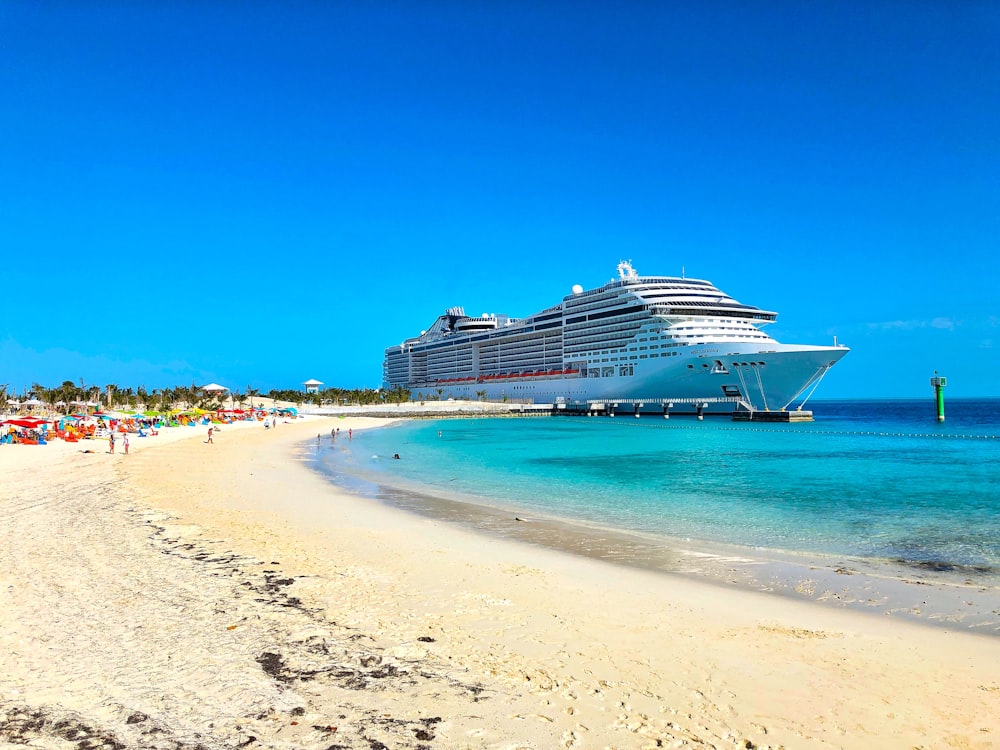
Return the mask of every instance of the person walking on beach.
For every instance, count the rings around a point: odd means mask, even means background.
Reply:
[[[213,433],[214,427],[210,426],[208,429],[207,438],[207,443],[213,443]]]
[[[127,455],[129,454],[129,438],[127,432],[123,436],[123,444],[124,454]]]
[[[115,453],[115,436],[113,430],[109,434],[109,451],[112,455]]]

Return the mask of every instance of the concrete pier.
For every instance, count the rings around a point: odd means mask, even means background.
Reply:
[[[734,412],[732,421],[748,422],[752,421],[756,422],[775,423],[809,422],[813,421],[813,412],[805,410],[777,411],[741,411]]]

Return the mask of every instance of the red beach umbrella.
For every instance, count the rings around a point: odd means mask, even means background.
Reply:
[[[12,419],[1,423],[31,429],[38,429],[46,420],[20,419]]]

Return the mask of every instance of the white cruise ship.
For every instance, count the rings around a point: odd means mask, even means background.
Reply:
[[[737,302],[708,281],[679,277],[639,276],[627,260],[618,264],[618,278],[587,292],[578,285],[558,304],[523,319],[489,313],[471,318],[459,307],[448,309],[427,331],[385,350],[383,386],[410,389],[412,398],[490,399],[532,403],[573,404],[599,403],[645,412],[789,411],[801,409],[829,369],[849,351],[847,347],[781,344],[760,329],[775,320],[778,314]]]

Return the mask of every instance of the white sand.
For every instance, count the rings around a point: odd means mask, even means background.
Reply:
[[[373,425],[375,420],[314,418],[276,427],[225,428],[206,446],[203,427],[163,430],[157,438],[132,439],[132,455],[78,452],[89,443],[0,447],[0,741],[55,748],[117,742],[127,747],[504,748],[608,747],[985,748],[1000,746],[1000,639],[844,611],[617,566],[473,533],[343,494],[291,457],[295,441]]]

